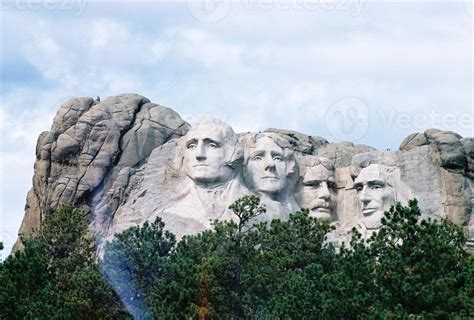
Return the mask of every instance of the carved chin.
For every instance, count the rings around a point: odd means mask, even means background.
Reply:
[[[280,193],[283,189],[283,184],[281,180],[277,179],[262,179],[256,183],[255,187],[259,192],[275,194],[276,193]]]
[[[375,212],[374,212],[370,215],[364,218],[363,217],[363,222],[365,225],[367,229],[377,229],[381,227],[381,219],[383,216],[383,211],[377,211]]]
[[[206,166],[200,166],[196,167],[193,167],[192,170],[188,170],[188,177],[197,182],[208,183],[228,181],[232,178],[232,170],[229,168],[220,168],[219,170]]]
[[[191,179],[198,181],[208,181],[219,180],[219,176],[214,173],[209,172],[209,170],[196,170],[190,175],[189,175]]]

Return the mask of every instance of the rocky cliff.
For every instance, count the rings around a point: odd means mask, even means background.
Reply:
[[[336,226],[335,240],[345,239],[348,230],[354,226],[368,234],[377,228],[381,212],[396,201],[404,202],[415,196],[425,217],[446,218],[463,227],[474,237],[474,138],[462,137],[455,133],[432,129],[408,136],[396,151],[380,151],[366,145],[355,145],[349,142],[330,143],[324,138],[286,130],[269,129],[261,133],[235,134],[231,128],[219,121],[209,120],[192,127],[171,109],[152,103],[145,97],[134,94],[121,94],[100,102],[89,98],[79,98],[66,101],[60,108],[54,120],[50,131],[42,133],[38,138],[33,186],[28,194],[24,217],[14,250],[21,248],[21,239],[40,227],[45,215],[49,214],[58,204],[69,203],[85,206],[90,220],[90,227],[100,245],[115,233],[159,216],[165,221],[168,228],[179,236],[198,232],[210,227],[210,219],[233,219],[226,205],[244,194],[258,194],[267,208],[268,215],[260,219],[286,218],[290,212],[305,206],[316,217],[331,220]]]
[[[98,219],[97,206],[99,202],[106,201],[112,208],[116,208],[127,198],[127,187],[131,186],[138,177],[140,169],[146,161],[152,150],[170,140],[181,136],[187,132],[189,126],[177,113],[170,109],[151,102],[145,97],[134,94],[121,94],[99,102],[91,98],[77,98],[66,101],[60,108],[55,117],[50,131],[44,132],[38,137],[33,187],[28,193],[24,218],[19,231],[19,238],[13,250],[17,250],[21,245],[21,238],[30,234],[41,225],[45,215],[51,212],[57,204],[68,203],[83,205],[86,209],[92,222]]]

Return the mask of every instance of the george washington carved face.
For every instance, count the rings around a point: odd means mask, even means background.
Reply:
[[[235,169],[234,166],[237,161],[242,160],[242,151],[238,142],[237,137],[231,128],[227,125],[216,119],[207,119],[200,122],[190,129],[184,138],[184,168],[187,176],[193,180],[196,184],[211,187],[221,184],[228,181],[233,178]]]

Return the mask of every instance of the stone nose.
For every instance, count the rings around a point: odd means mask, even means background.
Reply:
[[[274,159],[270,156],[268,156],[264,158],[264,167],[266,171],[274,171],[275,169],[275,163]]]
[[[364,204],[366,204],[370,202],[371,200],[371,198],[367,190],[366,186],[364,186],[361,191],[360,191],[358,196],[360,201]]]
[[[197,160],[205,160],[206,158],[206,154],[204,146],[202,144],[198,144],[195,150],[195,155]]]
[[[320,187],[318,191],[318,198],[321,199],[328,200],[330,196],[330,192],[327,184],[324,180],[322,183],[321,181]]]

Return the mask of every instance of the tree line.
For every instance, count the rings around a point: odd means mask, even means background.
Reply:
[[[106,245],[104,256],[97,260],[93,241],[88,235],[87,220],[80,208],[62,206],[46,217],[43,226],[35,236],[25,241],[25,248],[0,264],[0,319],[239,319],[469,319],[474,317],[474,258],[463,249],[467,239],[463,230],[446,220],[420,220],[421,213],[414,199],[405,206],[397,204],[385,213],[380,230],[366,241],[354,229],[350,243],[338,249],[326,241],[326,235],[334,229],[329,223],[311,218],[306,209],[293,213],[288,221],[275,220],[270,223],[252,224],[253,218],[266,212],[256,196],[246,196],[234,202],[230,208],[236,216],[236,221],[214,221],[212,230],[177,240],[160,219],[127,230],[115,236],[114,240]]]

